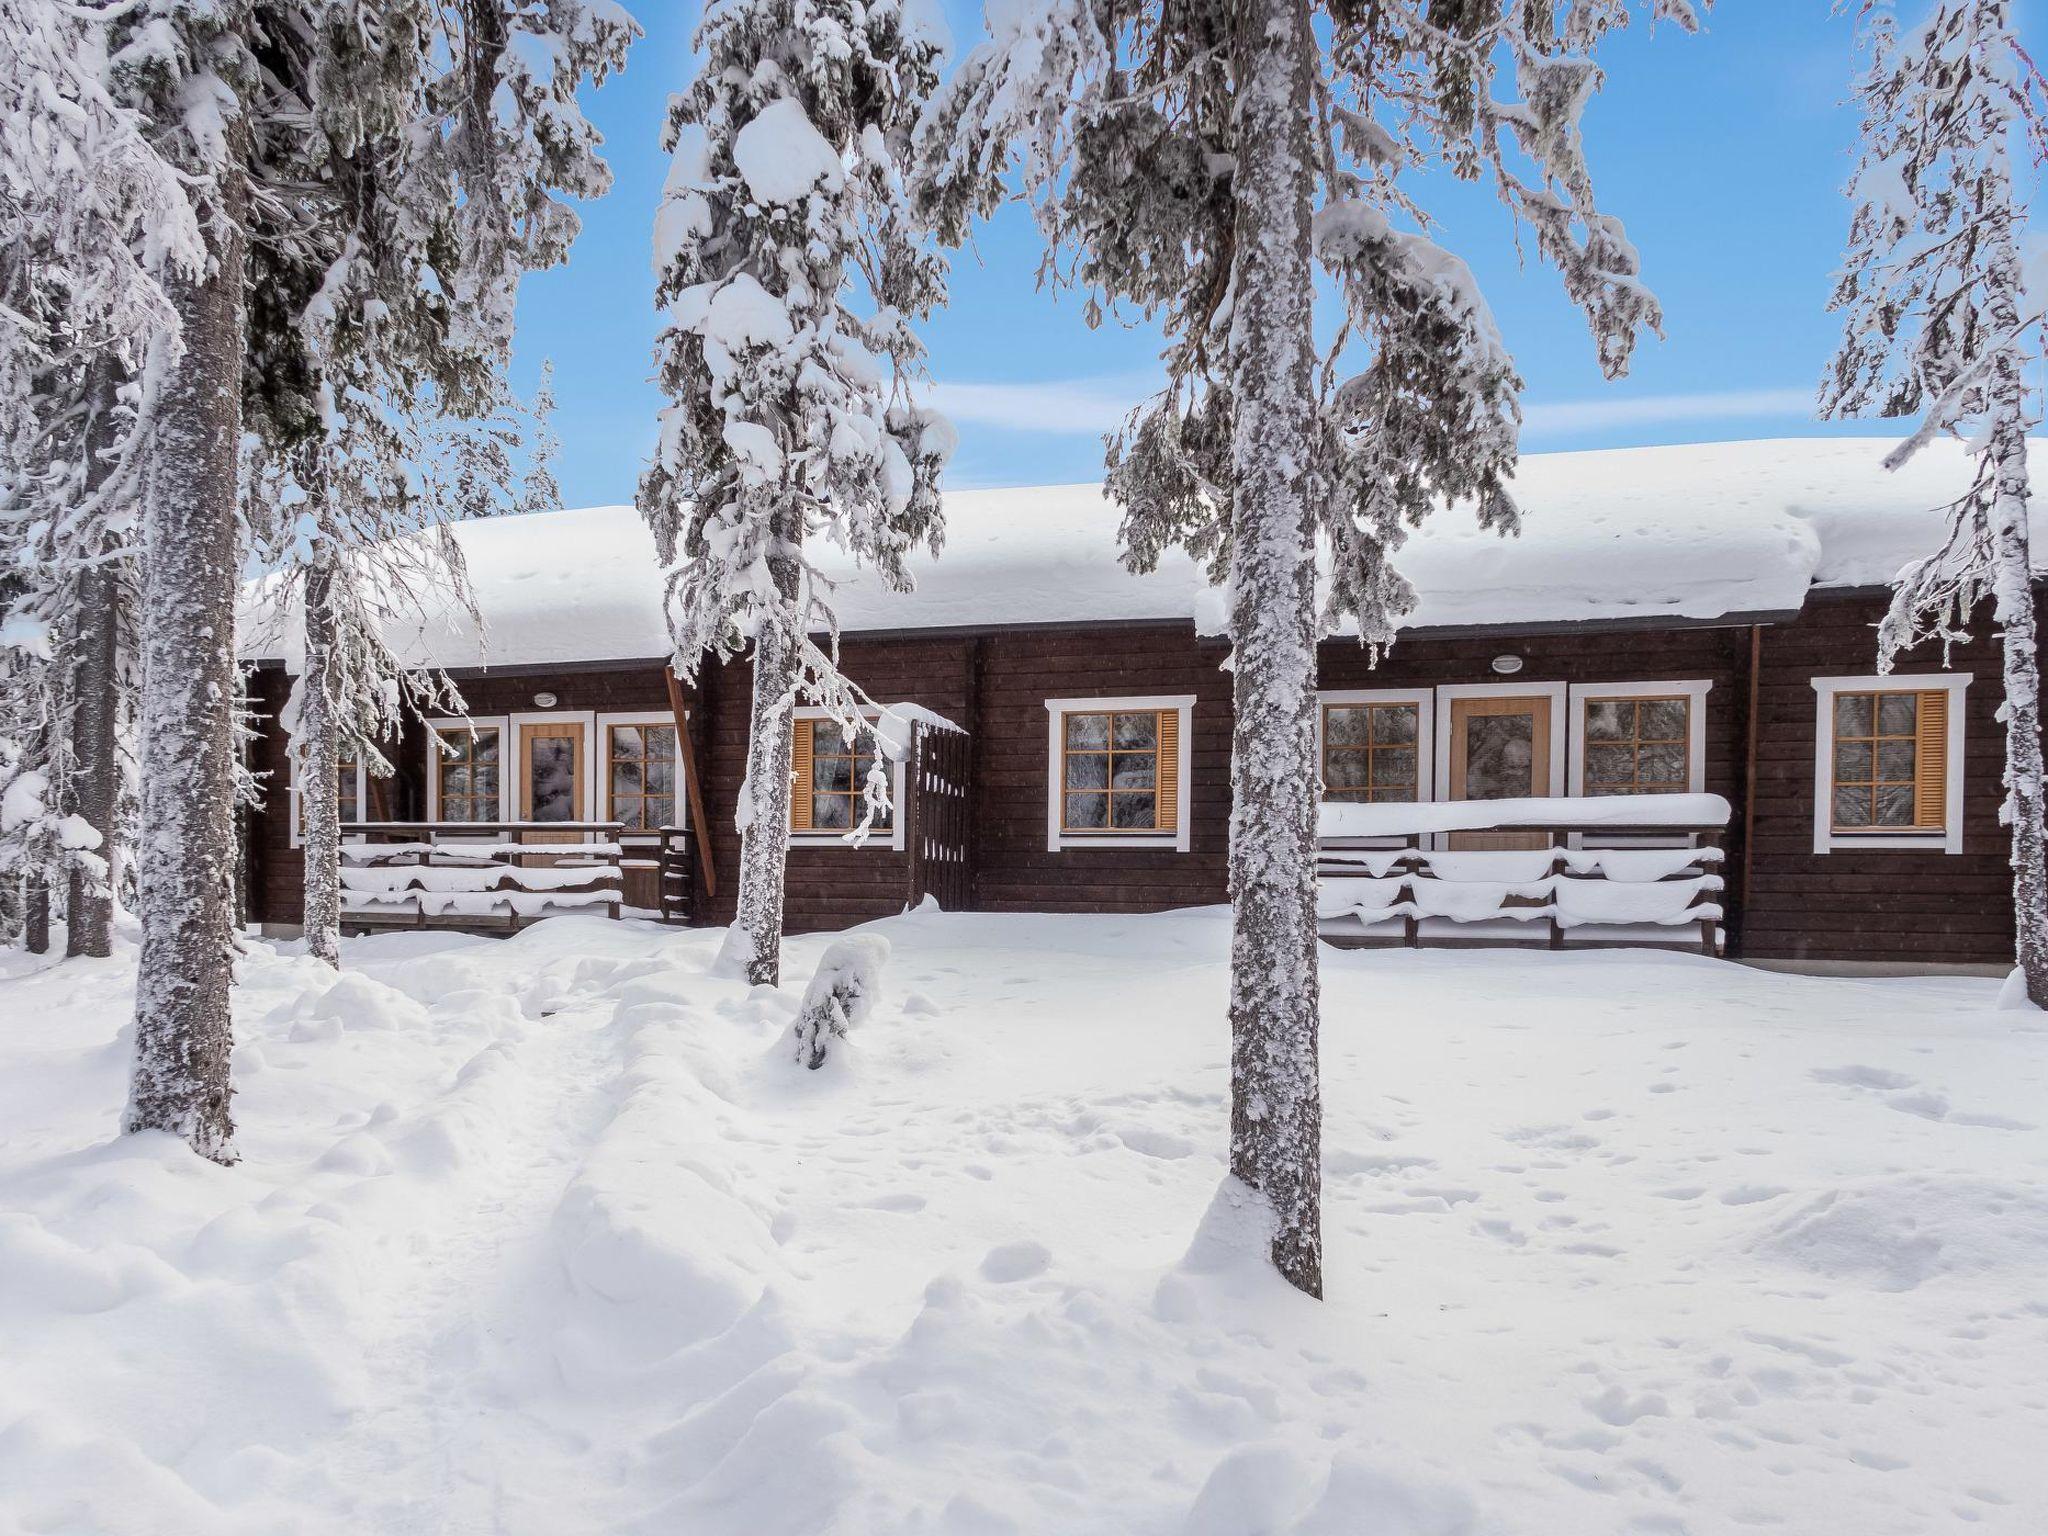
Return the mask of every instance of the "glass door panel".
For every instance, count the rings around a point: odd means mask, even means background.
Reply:
[[[1485,800],[1548,796],[1554,792],[1550,770],[1551,699],[1547,696],[1507,696],[1451,700],[1450,798],[1454,800]],[[1456,849],[1496,850],[1548,847],[1548,833],[1453,833],[1449,844]]]
[[[533,823],[582,821],[584,801],[583,767],[585,726],[581,721],[551,721],[522,724],[519,793],[519,818]],[[528,841],[578,841],[581,833],[528,833]]]

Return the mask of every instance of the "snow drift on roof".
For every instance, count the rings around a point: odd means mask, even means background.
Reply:
[[[1421,597],[1407,627],[1505,625],[1669,617],[1693,620],[1795,611],[1810,588],[1880,585],[1940,537],[1940,507],[1969,483],[1961,445],[1937,442],[1898,475],[1881,469],[1889,438],[1779,440],[1526,455],[1515,483],[1526,526],[1517,539],[1479,531],[1466,508],[1439,512],[1396,557]],[[1139,619],[1190,620],[1213,632],[1223,604],[1186,556],[1170,552],[1151,575],[1130,574],[1117,560],[1118,511],[1094,484],[948,493],[944,555],[912,560],[917,591],[894,594],[829,552],[820,564],[841,581],[834,599],[845,632]],[[661,607],[663,584],[650,536],[633,507],[611,506],[474,522],[457,529],[488,630],[483,634],[459,611],[440,616],[423,634],[392,637],[411,658],[457,668],[659,657],[669,649]]]

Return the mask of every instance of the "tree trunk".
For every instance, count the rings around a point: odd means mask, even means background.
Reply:
[[[1319,1018],[1314,877],[1316,811],[1314,529],[1308,491],[1314,439],[1311,82],[1317,52],[1305,0],[1247,0],[1234,42],[1237,123],[1236,222],[1230,367],[1233,402],[1233,683],[1235,707],[1230,868],[1233,921],[1230,1011],[1233,1087],[1231,1172],[1268,1202],[1273,1217],[1272,1260],[1284,1278],[1310,1295],[1321,1296]]]
[[[111,954],[115,880],[118,872],[119,726],[122,682],[119,661],[120,639],[126,597],[122,569],[111,561],[111,549],[98,552],[109,560],[79,577],[72,594],[68,725],[72,766],[68,783],[69,809],[100,833],[99,855],[107,861],[103,879],[95,880],[76,867],[70,874],[67,902],[67,955],[105,957]],[[103,431],[115,407],[113,380],[104,365],[96,369],[91,418],[84,437],[85,483],[89,493],[103,489],[109,472]]]
[[[144,509],[145,576],[138,626],[144,674],[139,717],[143,786],[137,856],[142,936],[136,999],[136,1048],[125,1129],[167,1131],[184,1138],[200,1156],[233,1162],[229,1075],[232,1040],[230,997],[233,972],[235,604],[241,574],[237,530],[237,457],[242,379],[245,185],[232,149],[222,166],[210,217],[212,270],[203,284],[175,283],[172,293],[183,325],[184,357],[165,376],[151,439]]]
[[[1995,483],[1991,520],[1995,614],[2003,657],[2004,715],[2006,734],[2004,815],[2010,826],[2016,951],[2030,1001],[2048,1009],[2048,837],[2044,837],[2043,764],[2036,629],[2027,518],[2028,480],[2023,387],[2017,359],[2000,368],[1999,391],[2011,408],[1997,410],[1992,443]]]
[[[336,659],[337,623],[334,605],[334,570],[323,556],[305,571],[305,652],[296,735],[293,748],[302,831],[303,875],[303,929],[310,955],[338,969],[340,965],[339,808]]]
[[[2044,796],[2036,622],[2029,541],[2027,442],[2028,416],[2022,352],[2017,340],[2005,345],[1997,358],[1991,382],[1991,459],[1995,486],[1990,508],[1994,610],[2002,651],[2006,745],[2004,814],[2011,833],[2016,957],[2031,1002],[2048,1009],[2048,837],[2044,837]],[[2012,228],[2020,216],[2002,144],[1988,186],[2000,212],[1984,242],[1992,280],[1987,286],[1986,315],[1994,334],[2018,337],[2019,299],[2024,277]],[[1991,22],[2002,34],[2006,24],[2002,14]]]
[[[751,984],[778,985],[792,791],[792,744],[800,636],[766,624],[756,636],[753,655],[753,681],[746,779],[741,798],[741,854],[734,926],[729,946]],[[771,556],[768,566],[784,611],[793,612],[799,583],[796,560]],[[775,534],[789,548],[801,545],[801,511],[792,505],[775,517]]]
[[[31,954],[44,955],[50,950],[51,904],[48,882],[41,876],[29,876],[25,881],[23,939],[25,949]]]
[[[73,628],[74,667],[69,718],[73,770],[69,785],[71,810],[101,834],[98,852],[107,862],[105,875],[97,880],[75,867],[71,873],[68,896],[67,954],[102,958],[111,954],[114,879],[117,866],[117,806],[120,784],[118,731],[119,711],[119,637],[124,596],[121,574],[111,566],[102,566],[80,579]]]

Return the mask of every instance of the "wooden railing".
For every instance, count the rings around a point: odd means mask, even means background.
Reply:
[[[1573,801],[1559,800],[1552,816],[1461,827],[1455,832],[1366,836],[1324,835],[1319,842],[1318,918],[1325,938],[1337,943],[1398,943],[1413,947],[1441,943],[1547,944],[1550,949],[1606,944],[1682,944],[1712,956],[1720,951],[1723,820],[1621,822],[1610,819],[1567,820]],[[1487,850],[1431,849],[1424,844],[1470,834],[1541,838],[1532,848]]]
[[[662,923],[689,923],[693,909],[692,896],[693,886],[692,841],[682,828],[665,827],[660,830],[660,844],[657,862],[657,907]]]
[[[562,912],[599,910],[616,919],[622,902],[621,822],[355,822],[341,825],[342,920],[346,926],[428,926],[513,930]]]

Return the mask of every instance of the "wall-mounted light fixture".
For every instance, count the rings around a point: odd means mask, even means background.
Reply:
[[[558,696],[552,692],[543,691],[536,693],[533,697],[533,704],[540,709],[551,709],[558,703]]]
[[[1521,671],[1524,665],[1523,657],[1511,654],[1501,654],[1492,659],[1491,668],[1495,673],[1502,675],[1512,675]]]

